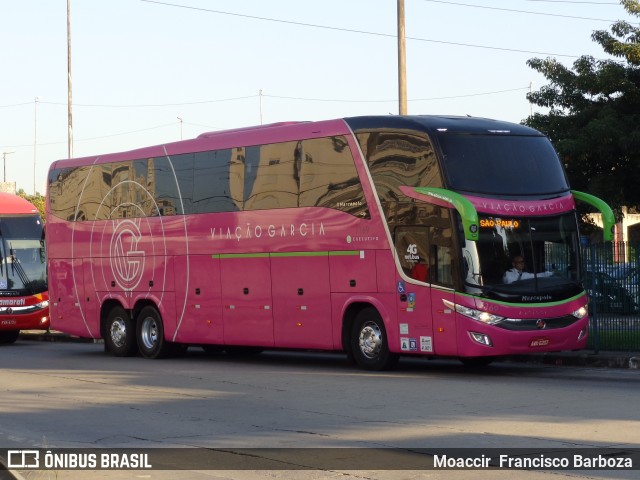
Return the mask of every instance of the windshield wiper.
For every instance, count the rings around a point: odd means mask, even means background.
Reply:
[[[18,276],[22,282],[25,288],[29,293],[34,294],[35,292],[32,286],[32,283],[21,265],[15,256],[12,246],[10,244],[10,254],[12,269],[12,274],[17,272]]]

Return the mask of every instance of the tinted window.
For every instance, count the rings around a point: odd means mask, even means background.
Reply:
[[[401,199],[408,200],[399,190],[399,186],[420,187],[439,187],[443,185],[435,153],[431,143],[428,137],[398,132],[371,132],[367,133],[359,133],[357,137],[367,161],[372,178],[381,203],[397,201]]]
[[[302,141],[302,153],[300,172],[300,206],[316,206],[340,210],[359,217],[368,218],[369,214],[359,177],[356,169],[351,151],[344,137],[329,137]]]
[[[250,147],[246,148],[244,186],[244,210],[250,210],[281,208],[292,208],[298,206],[300,157],[301,155],[299,142],[281,143]]]
[[[232,149],[196,153],[194,160],[193,189],[193,213],[236,211],[241,200],[232,198],[231,187],[231,173],[230,169],[232,153]]]
[[[49,194],[53,214],[69,221],[235,211],[314,206],[340,210],[361,217],[368,217],[368,211],[363,192],[351,152],[344,137],[324,138],[178,155],[171,157],[161,157],[51,171],[49,181]]]
[[[69,178],[75,169],[56,169],[49,172],[47,192],[49,199],[49,208],[52,214],[60,218],[69,220],[73,220],[76,205],[74,201],[74,195],[67,192],[69,183]]]
[[[54,170],[50,172],[48,189],[50,200],[50,206],[53,214],[68,221],[103,219],[110,218],[112,208],[112,204],[109,192],[111,188],[111,164]]]
[[[495,195],[551,194],[566,192],[569,188],[562,166],[552,146],[546,137],[494,135],[439,134],[438,138],[443,154],[443,164],[449,188],[457,191]]]
[[[194,181],[194,160],[195,154],[191,153],[192,154],[185,154],[172,156],[171,160],[179,187],[179,196],[181,200],[183,211],[184,214],[192,213]]]
[[[148,160],[149,164],[149,191],[154,195],[159,213],[162,216],[176,215],[182,213],[181,202],[179,197],[175,174],[171,163],[167,157],[156,157]]]
[[[431,206],[422,220],[420,225],[399,225],[394,228],[395,245],[400,266],[406,275],[416,280],[450,287],[454,285],[454,278],[456,271],[454,267],[455,263],[451,223],[449,211],[443,208]]]
[[[133,162],[123,162],[115,165],[112,171],[112,191],[110,196],[112,213],[111,218],[128,218],[138,216],[132,196],[133,190],[129,180],[133,178]]]
[[[134,178],[135,186],[133,193],[133,202],[137,205],[139,214],[137,216],[156,216],[158,213],[155,205],[155,201],[148,192],[149,185],[148,174],[149,162],[146,160],[135,160],[133,163]]]

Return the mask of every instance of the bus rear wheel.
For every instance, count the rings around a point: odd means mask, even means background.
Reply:
[[[133,356],[137,351],[137,346],[135,332],[135,327],[132,318],[125,309],[120,306],[114,306],[109,312],[106,319],[105,328],[105,345],[107,350],[120,357]]]
[[[153,359],[164,358],[173,353],[172,344],[164,339],[164,330],[161,316],[155,307],[147,306],[142,309],[137,317],[137,338],[140,352],[143,357]]]
[[[383,321],[376,309],[371,307],[367,307],[359,312],[355,317],[351,335],[351,353],[358,366],[364,369],[377,371],[389,369],[395,366],[399,358],[398,354],[389,352],[388,341]]]

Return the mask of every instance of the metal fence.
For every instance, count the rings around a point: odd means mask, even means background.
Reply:
[[[590,316],[588,348],[595,350],[628,351],[640,351],[640,290],[639,286],[640,270],[640,245],[633,245],[626,242],[592,244],[583,246],[584,285],[589,297],[589,306]]]

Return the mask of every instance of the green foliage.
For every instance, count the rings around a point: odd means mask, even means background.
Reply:
[[[565,165],[572,188],[588,192],[605,199],[619,216],[622,206],[637,207],[640,203],[640,108],[640,28],[620,20],[611,26],[611,32],[595,31],[591,38],[601,45],[605,52],[621,60],[598,60],[590,56],[583,56],[575,61],[572,68],[568,68],[552,58],[528,60],[528,65],[545,76],[550,83],[536,92],[532,92],[527,96],[530,102],[550,109],[548,114],[537,113],[526,119],[524,123],[547,134],[555,146]],[[640,17],[640,0],[622,0],[621,4],[630,15]]]
[[[43,221],[45,221],[45,197],[37,192],[36,195],[27,195],[22,188],[17,193],[17,195],[25,199],[33,204],[38,210]]]

